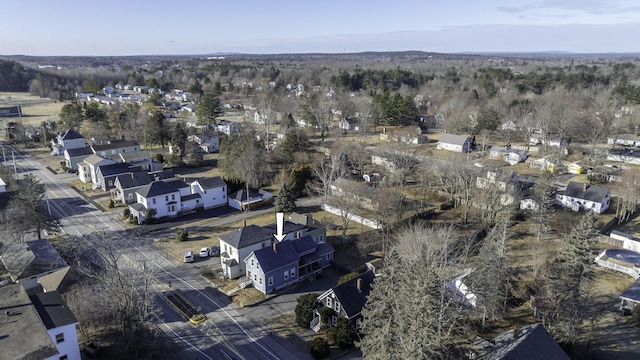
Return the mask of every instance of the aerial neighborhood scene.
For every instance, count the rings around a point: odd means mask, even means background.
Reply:
[[[640,359],[640,47],[640,7],[626,0],[578,2],[562,1],[417,2],[319,2],[315,3],[207,2],[182,7],[161,0],[152,6],[115,0],[98,9],[75,0],[62,3],[11,2],[1,5],[6,16],[0,24],[0,291],[0,360],[163,359],[284,359],[586,359]]]

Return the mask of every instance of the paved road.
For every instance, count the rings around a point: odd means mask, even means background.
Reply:
[[[132,265],[143,262],[154,270],[151,275],[159,295],[169,289],[178,289],[184,292],[186,297],[196,306],[200,306],[209,319],[205,324],[196,326],[190,324],[158,297],[158,304],[161,310],[158,317],[161,328],[171,337],[183,345],[183,359],[293,359],[304,358],[306,354],[295,353],[284,347],[272,336],[254,324],[252,318],[246,317],[223,295],[209,285],[200,277],[198,268],[175,263],[165,258],[151,246],[153,240],[135,239],[135,245],[129,232],[118,219],[119,213],[104,213],[86,201],[67,185],[73,174],[53,174],[37,161],[29,156],[22,156],[10,146],[5,145],[5,151],[15,151],[18,174],[32,173],[43,182],[47,190],[48,204],[53,214],[59,216],[65,232],[72,235],[87,236],[95,236],[103,231],[116,234],[124,245],[119,248],[124,255],[122,259]],[[239,220],[226,218],[221,221],[237,221]],[[255,215],[255,212],[240,216]]]

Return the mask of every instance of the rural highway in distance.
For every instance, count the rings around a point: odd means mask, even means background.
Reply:
[[[143,263],[152,270],[154,287],[158,292],[158,304],[161,310],[158,315],[159,326],[168,336],[176,340],[176,344],[183,344],[183,359],[294,359],[309,354],[294,354],[279,344],[278,341],[250,321],[239,315],[226,296],[214,289],[200,277],[198,268],[176,263],[167,259],[152,247],[152,239],[132,239],[131,232],[120,222],[118,213],[106,214],[86,201],[73,189],[69,186],[69,181],[75,178],[73,174],[54,174],[33,157],[21,154],[10,145],[3,145],[7,159],[6,166],[13,166],[13,162],[9,155],[13,149],[18,176],[22,177],[26,173],[31,173],[42,181],[47,190],[47,201],[51,213],[60,218],[64,233],[76,236],[96,236],[103,231],[106,233],[113,232],[122,240],[119,249],[125,256],[121,257],[132,266],[137,267]],[[169,289],[181,290],[189,300],[206,314],[209,320],[198,326],[191,325],[160,298],[161,294]]]

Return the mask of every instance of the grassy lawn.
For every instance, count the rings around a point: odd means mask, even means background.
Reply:
[[[0,92],[0,106],[14,106],[19,104],[21,106],[22,114],[22,120],[25,125],[39,126],[44,121],[58,121],[58,116],[62,107],[66,104],[66,103],[54,101],[50,99],[32,95],[26,92]],[[20,121],[19,118],[15,121]]]

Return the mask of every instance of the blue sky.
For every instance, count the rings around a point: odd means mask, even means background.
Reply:
[[[451,53],[455,52],[528,51],[611,52],[640,52],[637,37],[640,32],[640,3],[636,0],[352,0],[246,0],[242,1],[194,0],[107,0],[103,1],[71,0],[23,0],[2,2],[3,19],[0,23],[0,55],[136,55],[159,54],[204,54],[220,52],[265,53],[351,52],[419,50]]]

